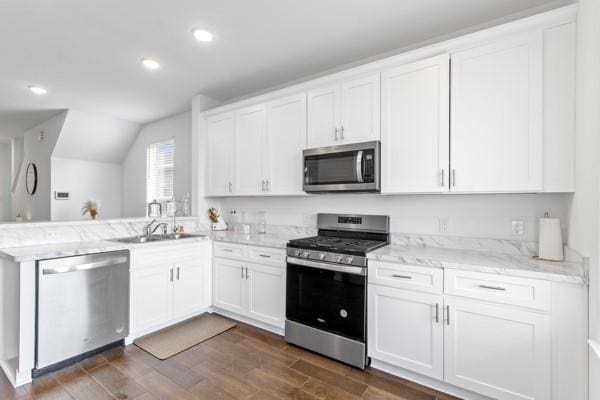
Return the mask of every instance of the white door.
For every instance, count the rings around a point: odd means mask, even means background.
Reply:
[[[452,384],[501,400],[550,399],[551,378],[550,363],[550,339],[549,316],[535,312],[523,311],[446,296],[445,316],[450,316],[445,321],[444,345],[445,351],[444,361],[445,381]]]
[[[341,87],[341,122],[339,136],[343,143],[352,143],[376,140],[380,140],[380,73],[369,76],[355,79],[344,82]]]
[[[240,110],[236,112],[235,147],[235,193],[239,195],[245,195],[260,194],[264,192],[263,171],[263,161],[265,144],[266,128],[266,109],[264,105],[257,105]]]
[[[209,117],[206,122],[207,136],[207,148],[206,152],[207,162],[207,187],[208,195],[222,195],[231,194],[233,190],[234,176],[234,144],[235,122],[233,113],[225,113]]]
[[[213,263],[213,304],[217,307],[234,312],[241,313],[244,311],[244,305],[245,287],[246,281],[244,275],[245,269],[245,265],[238,261],[219,258],[214,258]]]
[[[303,194],[303,161],[302,152],[306,145],[306,92],[273,101],[268,105],[267,114],[267,147],[265,171],[266,170],[267,191],[272,194]]]
[[[203,283],[208,277],[206,271],[210,265],[204,262],[201,257],[196,260],[189,260],[181,262],[175,262],[174,271],[173,311],[173,318],[178,319],[198,312],[209,306],[205,302],[205,294],[200,289],[204,286]]]
[[[247,308],[248,316],[254,319],[279,327],[283,327],[285,318],[285,267],[275,267],[252,264],[247,264],[248,271],[247,288]]]
[[[369,285],[368,296],[368,351],[370,357],[437,379],[443,379],[443,322],[442,315],[443,299],[441,295],[428,294],[374,285]]]
[[[382,73],[382,130],[381,134],[382,146],[382,193],[426,193],[443,192],[448,190],[449,158],[449,113],[450,109],[449,98],[449,54],[440,56],[391,69]]]
[[[340,120],[340,86],[336,84],[330,86],[309,90],[307,94],[307,117],[308,123],[307,144],[308,148],[334,145],[340,143],[340,134],[339,130]]]
[[[452,54],[451,115],[451,164],[453,178],[451,190],[457,192],[517,192],[538,191],[542,189],[542,123],[543,119],[542,100],[543,69],[542,50],[542,33],[538,32],[526,36],[516,37]]]
[[[130,314],[131,325],[130,329],[132,334],[143,332],[164,324],[172,319],[173,299],[173,285],[171,279],[171,265],[148,268],[132,271],[131,276]]]

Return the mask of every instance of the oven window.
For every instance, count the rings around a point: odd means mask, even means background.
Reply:
[[[331,271],[291,264],[287,264],[286,311],[286,318],[290,320],[356,340],[365,341],[366,276]]]
[[[357,183],[358,180],[356,168],[356,152],[345,152],[341,153],[336,153],[305,157],[305,166],[306,170],[305,177],[305,183],[314,185],[337,184],[346,184]]]

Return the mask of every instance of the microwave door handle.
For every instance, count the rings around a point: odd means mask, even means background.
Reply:
[[[357,152],[356,157],[356,169],[357,181],[360,183],[364,183],[363,174],[363,151],[361,150]]]

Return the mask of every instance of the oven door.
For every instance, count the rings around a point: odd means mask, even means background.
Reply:
[[[288,257],[287,268],[286,307],[286,319],[355,340],[366,341],[366,268],[338,265]]]
[[[343,191],[366,192],[376,192],[380,190],[380,142],[371,142],[336,146],[305,150],[303,153],[304,157],[304,191],[309,192],[330,192]]]

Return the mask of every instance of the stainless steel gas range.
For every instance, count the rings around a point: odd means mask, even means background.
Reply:
[[[389,217],[376,215],[318,214],[318,236],[293,240],[288,243],[287,251],[286,321],[285,328],[285,341],[363,369],[366,364],[367,254],[372,251],[389,243]]]

